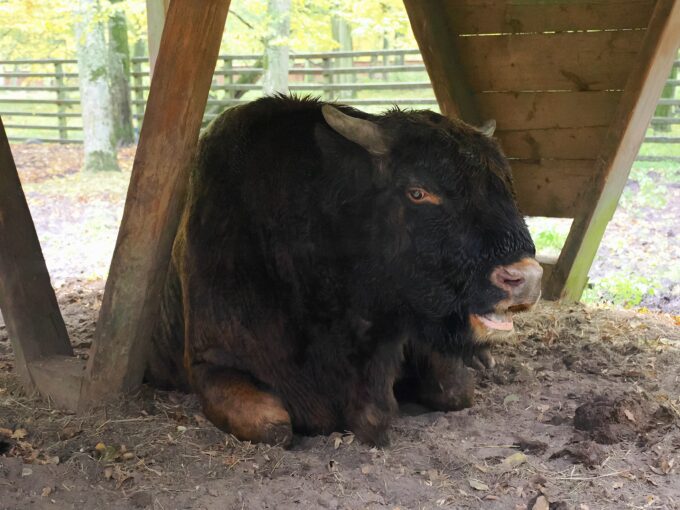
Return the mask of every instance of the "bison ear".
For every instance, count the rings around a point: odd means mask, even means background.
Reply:
[[[324,118],[330,127],[339,134],[345,138],[363,147],[370,153],[377,156],[385,155],[389,149],[386,137],[380,128],[374,123],[368,120],[353,117],[343,113],[338,109],[328,104],[324,104],[321,109]]]
[[[496,121],[495,119],[491,119],[489,120],[488,120],[481,126],[478,129],[481,133],[489,137],[492,137],[495,131],[496,127]]]

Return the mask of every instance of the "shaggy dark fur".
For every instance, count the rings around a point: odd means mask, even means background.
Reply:
[[[349,115],[374,121],[391,141],[387,156],[373,156],[329,127],[320,111],[323,102],[274,96],[231,109],[216,119],[201,138],[183,218],[175,243],[147,378],[159,387],[191,388],[201,396],[206,414],[219,426],[240,435],[230,409],[215,409],[232,401],[231,385],[237,384],[247,400],[266,392],[288,412],[293,430],[310,433],[350,429],[367,442],[386,443],[388,425],[396,405],[392,387],[401,373],[405,346],[411,362],[409,374],[421,380],[423,402],[447,410],[471,405],[471,386],[461,362],[477,345],[470,326],[469,313],[488,313],[505,295],[488,280],[492,268],[534,255],[534,246],[514,200],[510,169],[496,142],[468,125],[451,121],[431,111],[390,111],[377,117],[343,106],[337,107]],[[417,185],[442,197],[442,204],[415,204],[406,197],[406,188]]]

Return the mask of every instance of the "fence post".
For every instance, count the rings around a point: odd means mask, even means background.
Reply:
[[[132,67],[133,87],[132,89],[133,93],[134,111],[135,113],[133,117],[136,124],[137,133],[140,131],[144,113],[144,103],[143,105],[144,97],[143,88],[142,65],[142,60],[136,56],[131,60]]]
[[[323,75],[323,80],[325,84],[333,84],[333,76],[331,73],[331,59],[328,57],[322,57],[322,66],[324,70]],[[323,92],[325,100],[332,100],[332,89],[324,89]]]
[[[224,89],[226,98],[231,99],[235,98],[233,87],[234,81],[234,74],[230,71],[233,71],[233,60],[225,55],[224,60],[223,70],[226,71],[225,75],[223,76],[224,84]]]
[[[59,134],[59,138],[62,140],[67,140],[68,138],[67,120],[66,113],[66,92],[64,89],[64,75],[62,62],[58,61],[54,61],[55,73],[55,83],[58,88],[56,92],[57,96],[57,102]]]

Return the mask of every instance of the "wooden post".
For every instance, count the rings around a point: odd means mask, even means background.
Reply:
[[[444,6],[442,0],[404,0],[405,7],[408,15],[434,90],[438,102],[443,115],[450,117],[458,117],[473,125],[480,126],[486,119],[481,118],[470,88],[466,82],[457,52],[457,36],[452,33],[447,23]]]
[[[64,101],[66,98],[66,91],[62,88],[65,86],[63,68],[61,61],[54,62],[55,70],[55,83],[58,88],[56,92],[57,96],[58,121],[59,129],[59,138],[62,140],[68,140],[67,117],[65,116],[66,110],[66,105]]]
[[[195,150],[230,2],[223,0],[173,0],[168,12],[132,172],[124,213],[110,269],[87,369],[88,377],[83,387],[80,404],[81,410],[120,392],[134,390],[141,384],[151,332],[158,317],[160,297],[183,204],[189,169]]]
[[[233,86],[235,81],[233,71],[234,68],[233,63],[233,59],[225,55],[223,62],[223,68],[226,73],[224,76],[224,85],[225,97],[228,99],[235,99],[235,92]]]
[[[133,116],[133,122],[139,131],[142,124],[145,109],[144,100],[144,81],[142,73],[142,63],[138,57],[143,57],[143,47],[140,43],[140,41],[134,45],[134,55],[131,60],[132,72],[132,79],[133,85],[132,89],[133,109],[135,113]]]
[[[585,210],[575,219],[559,258],[545,289],[548,299],[578,300],[587,282],[587,276],[608,223],[612,217],[651,118],[680,44],[680,0],[658,0],[648,27],[643,44],[624,90],[615,118],[609,129],[603,150],[597,160],[590,196],[584,202]]]
[[[34,225],[20,182],[4,127],[0,118],[0,305],[15,356],[15,369],[24,386],[31,392],[36,387],[28,367],[30,363],[56,355],[72,356],[73,352],[50,280]]]
[[[331,72],[331,59],[327,57],[322,57],[322,66],[324,70],[322,74],[324,83],[327,84],[333,84],[333,76]],[[332,89],[323,89],[323,100],[330,101],[334,99],[332,96]]]

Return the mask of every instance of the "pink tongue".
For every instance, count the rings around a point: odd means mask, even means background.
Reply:
[[[478,315],[481,322],[490,329],[500,330],[505,331],[509,331],[513,329],[513,324],[512,320],[508,321],[499,322],[495,321],[489,319],[484,316]]]

